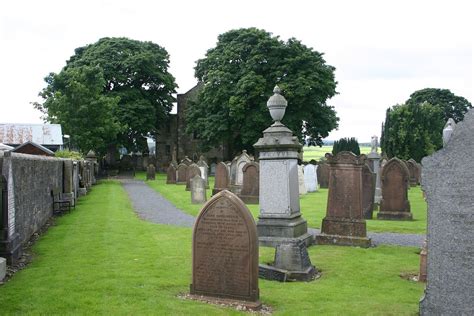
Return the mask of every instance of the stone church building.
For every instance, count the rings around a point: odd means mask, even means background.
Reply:
[[[224,147],[220,145],[208,152],[201,152],[199,149],[199,140],[194,135],[185,133],[186,123],[185,109],[190,106],[189,101],[196,98],[200,88],[200,83],[185,93],[177,95],[177,114],[170,114],[170,118],[167,124],[160,129],[156,138],[156,149],[155,153],[157,161],[157,165],[162,168],[166,167],[174,156],[178,162],[187,156],[194,161],[199,161],[200,155],[204,155],[209,163],[223,160]]]

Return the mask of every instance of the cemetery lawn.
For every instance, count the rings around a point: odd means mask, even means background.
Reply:
[[[62,315],[66,314],[95,315],[99,314],[116,315],[246,315],[235,310],[177,298],[178,294],[188,292],[191,278],[191,229],[150,223],[139,219],[133,211],[126,193],[117,181],[100,181],[88,195],[80,199],[78,206],[71,213],[57,219],[56,225],[51,227],[32,248],[34,255],[31,263],[0,288],[0,303],[2,315],[22,314],[45,315]],[[368,249],[331,246],[309,247],[310,260],[322,271],[322,277],[314,282],[302,283],[282,283],[260,280],[261,301],[272,308],[275,315],[299,315],[322,314],[357,315],[375,314],[392,315],[412,315],[417,313],[419,300],[425,285],[401,278],[399,274],[416,273],[419,261],[416,248],[408,247],[380,246]],[[260,262],[272,261],[273,248],[261,248]]]
[[[318,161],[327,153],[331,153],[332,151],[333,146],[331,145],[326,145],[321,147],[317,146],[304,146],[303,149],[303,160],[308,162],[313,159],[317,161]],[[362,154],[366,154],[370,153],[371,147],[369,146],[360,146],[361,155]]]
[[[427,205],[423,198],[422,192],[420,186],[410,188],[408,192],[408,196],[411,206],[411,210],[414,219],[411,221],[399,221],[377,220],[375,211],[372,220],[367,220],[367,230],[373,232],[390,232],[399,233],[422,234],[426,234]],[[166,174],[156,174],[156,180],[146,182],[148,185],[161,194],[171,202],[178,208],[191,215],[197,216],[202,206],[202,205],[191,204],[191,196],[189,191],[185,191],[185,185],[166,185]],[[309,193],[300,197],[300,206],[303,216],[308,222],[308,226],[314,228],[320,228],[322,220],[326,214],[328,189],[322,189],[313,193]],[[256,220],[258,218],[259,210],[259,205],[247,205]],[[207,197],[210,198],[214,184],[214,178],[209,176],[210,187],[207,191]],[[145,180],[145,172],[137,172],[136,178]]]

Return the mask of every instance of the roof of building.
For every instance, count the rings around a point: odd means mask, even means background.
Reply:
[[[12,152],[16,152],[25,153],[32,149],[27,149],[26,151],[23,149],[30,148],[32,148],[29,146],[32,146],[36,148],[45,154],[50,156],[54,156],[54,152],[43,146],[34,142],[30,141],[24,143],[12,150]]]
[[[61,124],[4,124],[0,123],[0,143],[11,145],[19,145],[30,141],[42,145],[63,145],[63,138]]]
[[[14,147],[6,145],[2,143],[0,143],[0,151],[8,151],[14,149]]]

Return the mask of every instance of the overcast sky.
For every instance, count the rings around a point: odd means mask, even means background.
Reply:
[[[327,101],[336,108],[340,120],[339,129],[331,133],[328,139],[337,139],[341,137],[357,137],[360,142],[370,141],[370,135],[379,135],[386,108],[405,101],[413,91],[428,87],[446,88],[472,102],[473,78],[473,11],[470,1],[297,1],[264,1],[260,0],[218,1],[180,1],[176,0],[160,1],[85,0],[77,1],[26,1],[17,0],[0,2],[0,111],[0,123],[41,123],[40,112],[31,107],[30,102],[39,101],[38,93],[45,85],[43,78],[50,72],[59,72],[76,48],[92,43],[103,37],[127,37],[138,40],[154,42],[164,47],[170,55],[170,72],[174,75],[179,86],[178,93],[184,93],[195,85],[194,71],[195,61],[204,57],[206,50],[215,46],[219,34],[235,28],[256,27],[280,36],[284,41],[293,36],[315,50],[323,53],[327,63],[336,67],[336,75],[338,95]]]

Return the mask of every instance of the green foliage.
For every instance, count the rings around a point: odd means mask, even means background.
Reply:
[[[468,109],[472,107],[471,103],[464,98],[453,94],[449,89],[442,89],[426,88],[415,92],[411,94],[409,99],[403,105],[397,105],[387,109],[385,121],[382,125],[381,145],[382,151],[390,157],[396,157],[404,159],[408,159],[412,158],[419,162],[423,157],[431,154],[442,147],[442,131],[445,124],[449,118],[453,118],[457,122],[461,121]]]
[[[42,111],[48,121],[62,124],[64,132],[71,135],[71,143],[85,152],[92,148],[102,153],[108,145],[122,145],[131,151],[137,150],[146,151],[147,147],[145,136],[154,136],[160,125],[165,122],[174,102],[175,84],[174,77],[168,73],[169,56],[165,49],[151,42],[142,42],[124,38],[102,38],[98,42],[77,49],[59,74],[52,73],[45,79],[48,85],[40,94],[45,100],[42,104],[36,103],[35,107]]]
[[[449,118],[453,118],[457,122],[461,121],[468,109],[472,107],[471,103],[463,97],[455,95],[448,89],[424,88],[426,89],[419,90],[410,95],[410,98],[406,102],[407,105],[412,105],[421,104],[426,102],[439,107],[443,109],[444,121],[445,124]]]
[[[267,100],[273,93],[274,85],[278,84],[289,104],[283,122],[302,140],[306,137],[310,137],[310,144],[322,145],[322,138],[326,137],[330,131],[337,127],[338,121],[334,108],[326,104],[327,99],[335,95],[336,82],[334,76],[334,67],[326,64],[321,53],[307,47],[297,40],[293,38],[285,42],[265,31],[254,28],[233,30],[219,35],[217,45],[207,51],[206,57],[197,61],[195,74],[202,86],[196,101],[187,110],[187,133],[195,133],[203,143],[203,149],[211,148],[222,143],[227,146],[229,158],[244,148],[253,153],[253,145],[261,136],[262,131],[272,123],[266,104]]]
[[[353,138],[342,138],[339,140],[334,142],[332,152],[333,156],[342,151],[348,151],[353,153],[356,155],[360,155],[360,148],[358,142],[356,138],[352,137]]]
[[[75,151],[65,150],[59,150],[55,152],[55,157],[62,158],[70,158],[75,160],[79,160],[83,159],[83,155],[80,153]]]
[[[442,108],[427,103],[421,104],[411,104],[397,105],[387,110],[385,123],[383,128],[382,149],[389,157],[396,157],[407,160],[411,158],[419,162],[423,157],[431,154],[442,147],[442,130],[445,125]]]

